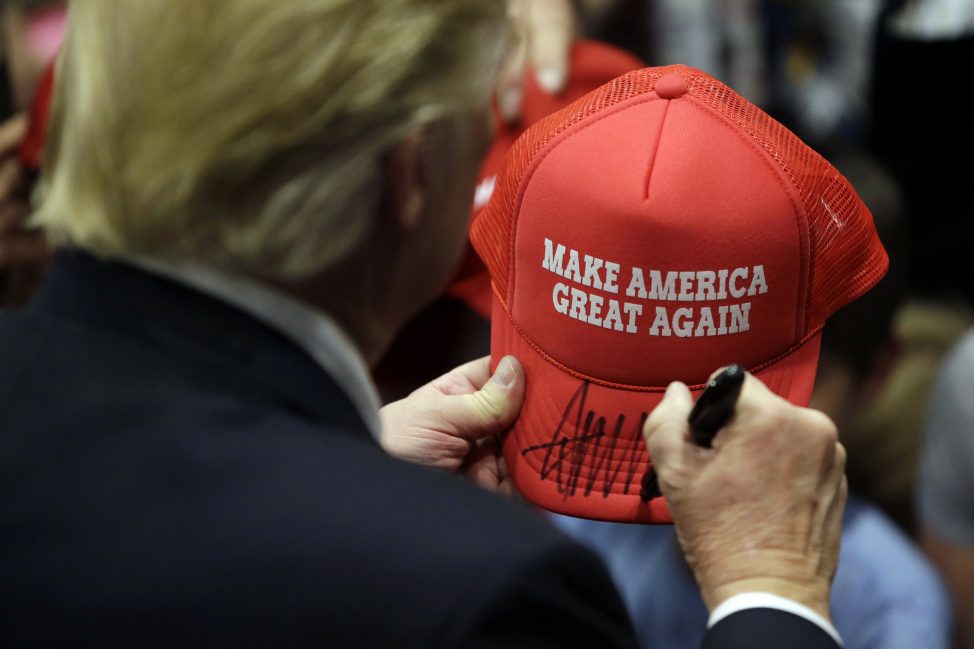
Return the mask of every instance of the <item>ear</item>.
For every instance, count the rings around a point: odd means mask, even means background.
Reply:
[[[424,170],[419,135],[411,135],[395,145],[387,155],[385,162],[388,202],[392,217],[399,226],[406,230],[415,229],[427,209],[428,191]]]

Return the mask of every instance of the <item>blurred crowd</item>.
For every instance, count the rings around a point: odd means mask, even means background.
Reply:
[[[974,2],[884,2],[880,0],[805,2],[798,0],[651,1],[595,0],[576,2],[581,34],[614,44],[654,66],[682,62],[709,72],[767,110],[836,165],[852,182],[871,211],[891,259],[889,274],[877,288],[828,320],[812,405],[838,421],[841,439],[849,450],[848,473],[852,495],[846,514],[841,562],[833,592],[833,614],[847,647],[970,647],[974,600],[974,502],[962,499],[974,470],[974,418],[960,391],[971,383],[974,366],[963,342],[974,323],[974,274],[965,267],[974,247],[974,211],[966,194],[974,134],[963,80],[974,59]],[[598,550],[611,567],[647,647],[690,647],[699,645],[705,611],[688,570],[672,567],[680,553],[673,530],[556,517],[556,524]],[[489,348],[489,328],[471,296],[460,290],[434,304],[408,327],[378,370],[379,385],[388,399],[401,397],[420,383]],[[427,351],[432,340],[443,355],[431,359]]]
[[[559,38],[603,41],[623,50],[633,66],[684,63],[712,74],[770,113],[825,156],[851,181],[871,211],[891,261],[888,275],[874,291],[837,314],[826,327],[812,406],[830,414],[848,451],[849,504],[843,523],[842,551],[833,591],[833,619],[848,649],[970,649],[974,644],[974,404],[974,273],[968,264],[974,251],[974,202],[967,196],[974,129],[967,93],[974,61],[974,0],[566,0],[552,16],[568,8],[571,22],[540,32],[558,47]],[[45,122],[52,67],[64,24],[64,3],[38,0],[0,3],[0,309],[17,309],[28,303],[43,280],[53,252],[31,221],[31,190],[44,166],[36,131]],[[645,646],[689,649],[700,644],[707,613],[671,528],[607,523],[553,516],[555,524],[597,552],[608,565]],[[489,320],[476,289],[476,263],[469,249],[448,292],[415,318],[376,367],[374,377],[385,402],[397,400],[455,366],[490,352]],[[498,85],[495,104],[496,136],[506,147],[525,126],[593,88],[572,89],[578,74],[571,57],[554,54],[550,66],[515,67]],[[482,204],[491,191],[491,174],[483,171],[476,199]],[[539,95],[553,98],[544,111],[531,104]],[[544,48],[547,43],[521,43],[520,48]]]

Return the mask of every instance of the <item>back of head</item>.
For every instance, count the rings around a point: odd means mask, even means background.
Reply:
[[[485,104],[507,27],[503,3],[487,0],[113,0],[88,0],[70,4],[68,34],[59,64],[39,205],[35,219],[56,240],[108,257],[140,256],[202,263],[273,280],[293,280],[311,275],[348,256],[373,227],[382,184],[382,158],[391,146],[426,123]]]

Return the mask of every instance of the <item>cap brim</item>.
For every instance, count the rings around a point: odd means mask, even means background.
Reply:
[[[641,431],[646,417],[662,399],[666,386],[636,390],[608,387],[558,366],[518,332],[495,295],[493,299],[491,357],[494,365],[505,355],[517,356],[527,374],[525,399],[518,420],[503,438],[503,452],[509,474],[519,492],[532,503],[550,511],[589,519],[635,523],[672,523],[664,497],[644,502],[640,496],[641,482],[651,463]],[[807,406],[812,392],[820,347],[820,332],[778,359],[754,372],[772,391],[797,405]],[[714,368],[731,363],[736,359],[715,359]],[[704,386],[690,386],[696,396]]]

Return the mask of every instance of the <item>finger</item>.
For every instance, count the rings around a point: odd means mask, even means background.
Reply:
[[[821,511],[817,513],[816,522],[819,528],[823,530],[822,541],[826,547],[831,547],[831,551],[824,555],[834,557],[838,552],[838,546],[841,535],[842,521],[848,495],[848,483],[844,471],[832,482],[824,493],[819,495],[820,502],[824,503],[824,507],[820,505]],[[825,562],[827,577],[833,578],[837,563],[838,562]],[[837,449],[836,455],[843,457],[841,464],[844,466],[844,451]]]
[[[496,451],[496,438],[490,437],[475,445],[470,453],[461,471],[468,479],[482,487],[492,491],[496,490],[503,481]]]
[[[784,401],[784,399],[773,392],[767,386],[762,380],[749,372],[745,372],[745,381],[742,390],[742,398],[747,397],[748,400],[762,399],[767,397],[771,397],[775,399]]]
[[[500,443],[495,443],[495,450],[497,457],[499,475],[501,482],[510,481],[510,475],[507,466],[505,457],[504,457]]]
[[[818,476],[815,476],[819,483],[819,495],[823,502],[834,497],[845,477],[846,453],[845,447],[839,442],[834,442],[824,454]]]
[[[499,363],[491,379],[484,384],[482,388],[472,393],[444,397],[440,408],[442,420],[455,431],[456,435],[469,441],[477,440],[500,433],[512,424],[520,410],[524,398],[525,380],[523,369],[518,361],[512,356],[505,356]]]
[[[496,95],[497,107],[501,117],[505,122],[510,123],[516,122],[520,116],[523,99],[523,75],[526,57],[526,50],[523,40],[519,40],[514,49],[505,62],[498,76]]]
[[[734,410],[734,419],[738,422],[748,421],[755,418],[761,421],[765,421],[769,410],[780,413],[790,405],[786,400],[773,392],[758,378],[749,372],[744,375],[744,384],[741,388],[741,393],[737,400],[737,404]],[[715,446],[718,440],[714,437]]]
[[[0,124],[0,156],[5,156],[9,154],[19,146],[26,134],[28,126],[28,119],[26,113],[20,113],[8,119]]]
[[[729,367],[729,365],[725,365],[720,367],[712,373],[708,378],[707,383],[714,380],[719,374]]]
[[[821,458],[823,473],[836,468],[839,463],[844,471],[845,448],[838,444],[838,429],[830,417],[821,411],[810,408],[793,406],[794,416],[792,428],[802,431],[802,441],[812,456]],[[837,449],[841,449],[838,456]]]
[[[490,379],[490,356],[485,356],[464,364],[437,378],[428,385],[438,392],[446,395],[464,394],[478,390]]]
[[[505,459],[502,450],[501,446],[498,442],[497,447],[497,451],[499,475],[500,480],[497,489],[499,493],[516,500],[523,500],[515,485],[508,471]]]
[[[497,493],[509,498],[517,496],[517,492],[514,487],[513,482],[508,478],[506,478],[498,484],[496,489]]]
[[[508,123],[516,122],[520,116],[523,97],[523,81],[527,55],[526,11],[525,0],[512,0],[508,5],[511,19],[516,31],[516,37],[514,41],[512,50],[508,55],[498,75],[496,86],[496,98],[498,111],[502,119]]]
[[[845,470],[846,458],[846,451],[842,444],[838,442],[834,444],[834,450],[830,454],[833,459],[828,468],[828,472],[823,484],[822,489],[826,494],[834,499],[841,494],[842,485],[846,480]],[[843,500],[840,504],[845,504]]]
[[[668,456],[682,448],[687,441],[689,433],[687,419],[693,405],[693,400],[690,392],[686,385],[680,382],[672,382],[668,387],[662,401],[655,407],[643,426],[643,434],[654,465],[665,464]]]
[[[550,94],[561,92],[564,88],[567,80],[571,45],[575,28],[574,13],[570,0],[535,0],[529,4],[527,15],[528,49],[528,61],[541,87]]]
[[[785,433],[793,425],[792,420],[798,407],[790,404],[783,398],[775,394],[759,379],[747,372],[731,421],[717,433],[713,441],[713,447],[718,450],[727,445],[752,440],[767,434]]]
[[[513,501],[522,503],[528,506],[534,506],[527,501],[517,488],[512,479],[506,478],[497,486],[497,492]]]
[[[841,509],[844,505],[844,498],[841,493],[842,486],[846,479],[845,471],[846,453],[844,446],[836,441],[829,450],[828,457],[820,477],[819,498],[820,502],[829,503],[829,510],[837,506]],[[831,512],[827,511],[825,516],[832,516]]]
[[[838,474],[843,476],[845,475],[845,471],[847,459],[847,453],[846,449],[842,443],[836,440],[835,445],[835,449],[833,465],[833,470]]]

